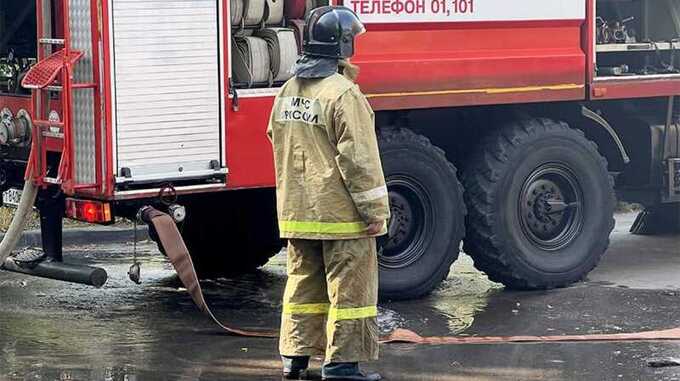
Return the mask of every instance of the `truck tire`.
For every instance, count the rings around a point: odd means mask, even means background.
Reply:
[[[275,198],[271,190],[228,191],[219,196],[210,196],[206,195],[187,204],[187,216],[180,229],[199,277],[204,278],[211,278],[223,276],[232,276],[253,271],[267,263],[269,259],[280,251],[283,245],[280,239],[276,219]]]
[[[185,229],[183,233],[184,240],[190,252],[197,274],[201,279],[205,279],[226,276],[235,276],[251,272],[265,265],[269,259],[278,253],[283,245],[269,244],[264,240],[259,242],[248,237],[246,231],[240,230],[241,235],[215,230],[201,230]],[[217,241],[214,237],[220,237]]]
[[[615,198],[612,178],[608,172],[606,159],[599,154],[596,144],[586,139],[581,131],[570,128],[567,124],[546,119],[530,119],[509,124],[484,139],[481,148],[470,161],[463,176],[469,213],[464,251],[474,259],[475,266],[486,273],[490,279],[513,289],[547,289],[566,286],[583,279],[599,262],[609,244],[609,237],[614,227]]]
[[[388,189],[392,216],[389,225],[389,235],[379,238],[380,294],[383,299],[399,300],[417,298],[427,294],[437,287],[447,276],[453,262],[458,258],[460,243],[464,235],[465,207],[462,187],[458,180],[455,167],[447,160],[443,151],[431,144],[429,140],[406,129],[390,129],[379,132],[379,143]]]

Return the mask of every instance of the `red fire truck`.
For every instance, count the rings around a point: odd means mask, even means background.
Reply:
[[[374,108],[392,210],[389,236],[380,241],[380,283],[382,295],[389,298],[421,297],[444,280],[461,247],[491,279],[517,289],[544,289],[564,286],[583,279],[605,253],[614,222],[615,197],[646,206],[634,229],[652,234],[680,220],[680,62],[680,0],[343,0],[365,22],[368,32],[359,38],[354,62],[361,67],[359,83]],[[54,258],[61,256],[61,216],[106,225],[118,218],[132,218],[146,204],[174,212],[200,274],[255,270],[283,247],[277,232],[272,152],[265,131],[273,99],[297,55],[305,11],[324,2],[285,0],[4,0],[0,6],[0,157],[0,179],[6,202],[16,198],[25,174],[38,186],[44,251]]]

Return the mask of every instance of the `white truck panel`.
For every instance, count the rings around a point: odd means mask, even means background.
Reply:
[[[111,0],[113,22],[113,79],[115,98],[114,107],[115,145],[118,181],[160,181],[168,179],[198,178],[211,176],[222,171],[211,164],[222,162],[222,132],[221,75],[219,39],[220,29],[218,0]],[[120,178],[122,168],[130,169],[132,178]]]

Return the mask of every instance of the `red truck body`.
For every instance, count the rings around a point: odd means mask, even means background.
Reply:
[[[543,19],[484,21],[442,21],[400,22],[401,15],[392,15],[389,22],[367,22],[367,33],[359,38],[356,57],[352,60],[362,68],[359,83],[376,111],[465,106],[626,98],[673,95],[678,90],[680,79],[594,82],[593,29],[594,0],[576,2],[583,6],[583,17],[559,20]],[[229,176],[224,187],[231,189],[273,186],[273,167],[270,147],[264,132],[275,89],[240,96],[239,110],[235,111],[227,88],[223,92],[226,105],[223,120],[226,137],[223,144]],[[133,195],[117,195],[114,186],[112,119],[113,113],[111,32],[106,22],[101,27],[103,78],[101,85],[104,117],[102,127],[107,149],[100,154],[107,165],[100,187],[76,192],[83,196],[105,199],[127,198]],[[11,110],[32,109],[30,100],[24,97],[1,96],[2,106]],[[223,24],[223,61],[229,62],[229,28]],[[110,3],[102,2],[102,20],[111,19]],[[228,2],[224,0],[221,9],[227,19]],[[229,83],[229,73],[224,70],[224,82]],[[519,3],[510,7],[523,8]],[[139,192],[136,196],[143,196],[146,192]]]

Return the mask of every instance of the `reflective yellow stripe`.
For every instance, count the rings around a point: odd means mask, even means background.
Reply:
[[[346,320],[360,319],[374,317],[378,316],[378,310],[376,306],[367,306],[369,307],[349,308],[331,308],[329,312],[329,319],[333,321]]]
[[[366,224],[362,222],[342,222],[338,223],[322,222],[287,221],[280,221],[279,224],[280,231],[284,232],[299,233],[339,234],[363,233],[367,228]]]
[[[283,309],[283,314],[326,314],[329,309],[329,303],[304,304],[299,304],[291,303],[289,304],[284,304]]]
[[[545,91],[558,91],[582,89],[586,87],[581,84],[558,84],[556,85],[533,86],[521,87],[497,88],[463,89],[434,91],[416,92],[385,93],[375,94],[367,94],[367,98],[399,97],[406,96],[422,96],[445,95],[467,94],[472,93],[496,94],[519,93]]]

